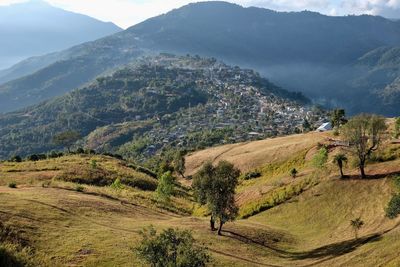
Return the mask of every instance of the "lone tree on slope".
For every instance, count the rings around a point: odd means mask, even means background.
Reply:
[[[330,117],[331,123],[333,128],[339,129],[340,127],[340,126],[344,125],[347,121],[345,117],[345,110],[343,109],[336,109],[331,112]]]
[[[383,138],[383,135],[387,128],[384,117],[376,115],[365,114],[361,114],[352,118],[348,123],[344,126],[343,131],[344,138],[349,142],[352,148],[353,153],[357,156],[358,160],[358,164],[362,178],[366,178],[365,169],[366,161],[375,150],[377,150]]]
[[[360,217],[350,221],[350,225],[352,226],[355,236],[355,239],[358,239],[358,233],[361,228],[364,224],[364,222]]]
[[[338,165],[338,166],[340,173],[341,178],[343,178],[345,177],[343,172],[343,168],[344,162],[345,164],[348,160],[348,157],[347,159],[346,155],[340,153],[340,154],[335,155],[333,159],[333,162]]]
[[[229,221],[233,221],[236,217],[238,212],[238,208],[235,202],[234,195],[235,197],[235,190],[238,184],[238,179],[240,172],[234,165],[226,161],[222,161],[215,167],[209,162],[204,165],[199,172],[194,175],[193,186],[197,200],[201,204],[207,204],[209,210],[211,214],[210,223],[210,227],[212,231],[216,230],[215,225],[216,219],[220,223],[218,231],[218,235],[221,235],[222,228],[225,223]]]

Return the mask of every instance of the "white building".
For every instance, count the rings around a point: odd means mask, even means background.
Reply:
[[[332,130],[332,124],[329,122],[325,123],[324,123],[316,130],[319,132],[324,132]]]

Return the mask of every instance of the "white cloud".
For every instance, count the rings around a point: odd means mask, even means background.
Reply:
[[[400,0],[342,0],[341,4],[341,8],[346,12],[357,14],[364,14],[379,15],[396,18],[400,18]]]
[[[125,28],[140,22],[146,19],[166,12],[192,2],[203,1],[201,0],[105,0],[43,0],[57,6],[72,11],[89,15],[104,21],[111,21]],[[263,7],[280,11],[293,11],[310,10],[319,12],[330,15],[365,14],[381,15],[389,17],[400,18],[400,0],[226,0],[238,4],[245,6],[254,6]],[[0,5],[5,5],[13,3],[24,2],[29,0],[0,0]]]

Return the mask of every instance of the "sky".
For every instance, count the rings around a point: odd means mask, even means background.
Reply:
[[[103,21],[111,21],[123,28],[129,27],[147,19],[164,13],[192,2],[197,2],[200,0],[101,0],[44,0],[54,6],[79,13],[85,14]],[[246,7],[251,6],[263,7],[279,11],[297,11],[308,10],[336,16],[341,15],[357,15],[361,14],[380,15],[389,18],[400,18],[400,0],[227,0],[227,2],[235,3]],[[0,0],[0,5],[7,5],[20,2],[25,2],[29,0]]]

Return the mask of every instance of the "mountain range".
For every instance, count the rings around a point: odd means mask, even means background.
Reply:
[[[41,0],[31,0],[33,1],[0,7],[0,34],[1,38],[0,47],[0,69],[5,69],[26,58],[34,56],[38,56],[62,50],[81,43],[94,40],[123,30],[113,23],[100,21],[87,16],[67,11],[52,6]]]
[[[66,50],[21,62],[10,69],[0,72],[0,112],[7,112],[22,108],[65,93],[81,86],[103,73],[130,62],[141,55],[168,52],[179,54],[190,54],[213,57],[223,60],[227,63],[255,69],[275,83],[289,90],[302,92],[316,103],[322,104],[328,107],[344,107],[351,113],[366,111],[366,107],[373,103],[374,111],[386,115],[396,115],[396,101],[388,102],[388,91],[384,89],[398,78],[392,72],[383,83],[377,83],[377,87],[363,87],[357,80],[359,76],[363,77],[376,78],[376,75],[370,76],[371,66],[362,66],[362,58],[368,57],[372,51],[400,45],[400,22],[369,15],[358,16],[332,17],[308,11],[300,12],[278,12],[256,7],[244,8],[238,5],[222,2],[202,2],[188,5],[165,14],[147,20],[116,34],[91,42],[82,44]]]

